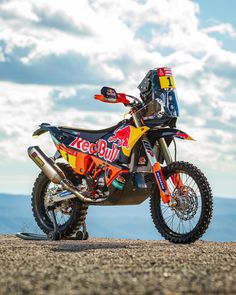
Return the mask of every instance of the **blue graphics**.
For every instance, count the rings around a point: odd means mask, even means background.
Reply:
[[[160,171],[156,171],[156,175],[161,188],[164,193],[166,193],[166,189],[161,176],[161,172]]]

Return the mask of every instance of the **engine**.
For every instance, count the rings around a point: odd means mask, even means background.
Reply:
[[[82,179],[82,182],[78,187],[79,190],[84,196],[89,197],[94,199],[107,197],[109,196],[109,192],[106,184],[105,175],[105,171],[101,171],[95,179],[94,178],[94,177],[89,175]]]

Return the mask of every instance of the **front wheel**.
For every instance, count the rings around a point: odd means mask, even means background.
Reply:
[[[177,204],[174,208],[169,207],[169,205],[162,202],[158,189],[156,189],[150,200],[150,208],[153,221],[157,229],[164,238],[174,243],[192,243],[201,237],[205,232],[211,220],[213,207],[213,199],[210,186],[205,176],[198,168],[187,162],[181,162],[175,162],[163,168],[163,173],[172,196],[176,200]],[[179,188],[174,185],[172,180],[177,172],[182,180],[183,187]]]

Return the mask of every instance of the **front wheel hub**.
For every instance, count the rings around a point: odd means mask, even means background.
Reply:
[[[178,204],[178,203],[173,197],[168,204],[169,206],[169,207],[173,208],[177,206]]]
[[[178,217],[183,220],[188,220],[192,219],[195,215],[197,211],[198,207],[198,199],[196,194],[194,190],[190,187],[186,186],[183,194],[183,190],[177,190],[175,194],[174,200],[176,200],[177,204],[173,209],[174,209]]]
[[[180,210],[182,211],[187,210],[188,210],[190,206],[188,205],[190,205],[189,202],[189,198],[185,196],[182,197],[181,195],[179,198],[178,196],[177,202],[176,200],[177,205],[176,207]]]

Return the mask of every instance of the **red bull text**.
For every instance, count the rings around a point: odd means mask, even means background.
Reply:
[[[78,137],[69,145],[69,146],[73,148],[82,152],[92,154],[90,155],[95,155],[107,161],[114,162],[117,158],[119,154],[119,149],[117,148],[117,144],[112,144],[112,148],[108,148],[107,146],[107,142],[105,140],[101,139],[96,142],[97,143],[92,143],[82,138]]]

